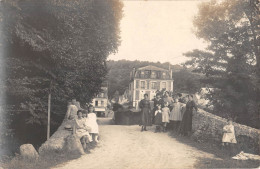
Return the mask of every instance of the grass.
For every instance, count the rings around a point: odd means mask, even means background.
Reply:
[[[59,152],[49,152],[44,154],[40,156],[38,160],[34,160],[24,159],[18,154],[15,155],[15,157],[7,157],[0,162],[0,169],[1,169],[1,167],[5,169],[47,169],[52,167],[69,161],[75,159],[79,158],[81,155],[69,153],[61,151]],[[95,145],[91,145],[91,148],[95,148]]]

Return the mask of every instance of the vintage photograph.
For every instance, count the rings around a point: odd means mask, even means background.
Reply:
[[[260,0],[0,0],[0,169],[170,169],[211,168],[260,168]]]

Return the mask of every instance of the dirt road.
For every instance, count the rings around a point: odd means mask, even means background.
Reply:
[[[210,158],[217,158],[212,154],[207,153],[181,142],[176,139],[171,137],[166,133],[154,133],[154,127],[147,128],[149,131],[140,132],[140,127],[136,125],[134,126],[105,125],[100,125],[100,130],[101,140],[98,146],[89,154],[85,155],[78,159],[57,166],[57,168],[64,169],[94,168],[99,169],[131,169],[140,168],[144,169],[147,168],[193,168],[197,159]]]

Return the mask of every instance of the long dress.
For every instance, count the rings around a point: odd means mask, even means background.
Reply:
[[[151,117],[150,102],[151,101],[147,100],[144,99],[140,101],[139,106],[141,109],[141,121],[140,125],[149,126],[151,125],[151,119],[152,121]]]
[[[181,107],[180,103],[174,103],[173,106],[173,108],[171,112],[170,113],[170,118],[169,116],[170,120],[175,121],[182,121],[182,118]]]
[[[197,107],[194,101],[188,101],[186,105],[186,109],[183,116],[180,129],[180,133],[186,135],[187,133],[192,131],[192,113],[194,108],[195,108],[197,112]]]
[[[223,128],[224,133],[223,135],[222,142],[229,143],[237,143],[235,136],[235,132],[234,127],[233,125],[225,125]]]
[[[163,109],[162,107],[162,122],[170,123],[169,122],[169,117],[170,109],[168,107],[164,107]]]
[[[93,134],[98,134],[99,132],[99,130],[97,122],[96,114],[94,113],[89,113],[87,118],[87,122],[86,122],[91,129],[90,133]]]
[[[157,125],[162,125],[162,111],[160,110],[156,110],[155,113],[155,117],[154,124]]]

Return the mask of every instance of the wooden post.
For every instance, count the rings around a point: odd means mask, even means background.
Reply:
[[[47,130],[47,140],[49,140],[50,134],[50,113],[51,99],[51,93],[49,93],[48,98],[48,117]]]

